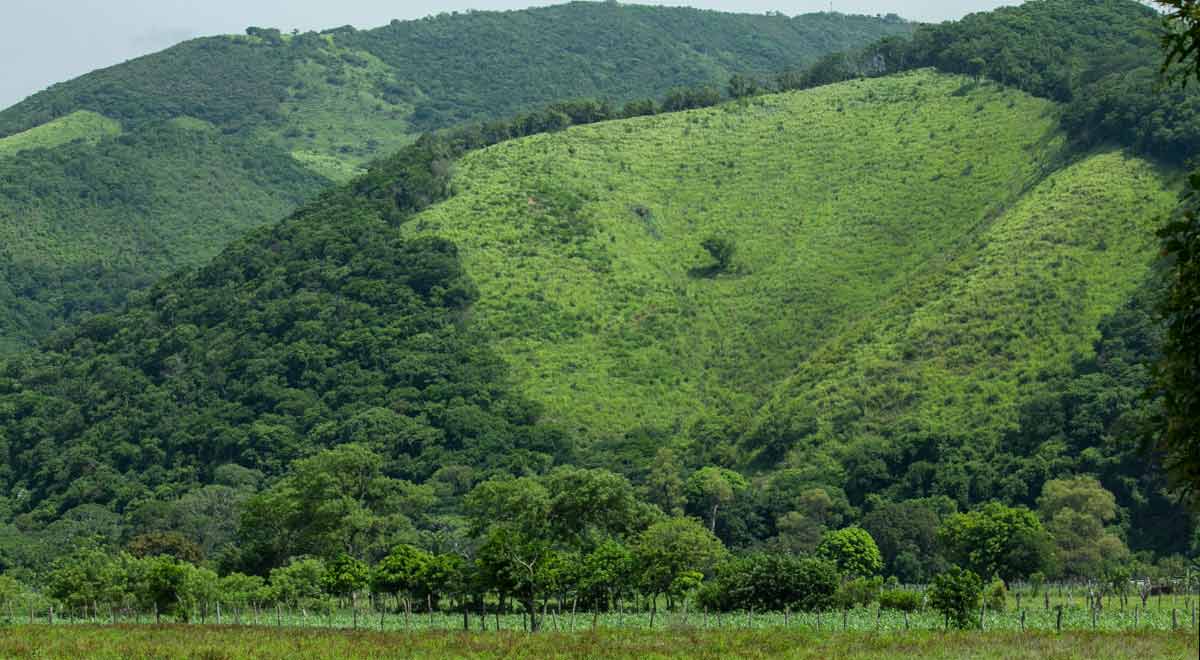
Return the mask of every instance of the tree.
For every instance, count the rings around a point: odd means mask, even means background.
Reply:
[[[736,252],[736,247],[732,240],[726,237],[710,236],[702,241],[701,245],[710,255],[713,259],[715,263],[709,270],[713,273],[719,273],[728,271],[731,266],[733,258]]]
[[[1071,577],[1098,578],[1107,572],[1110,567],[1127,559],[1129,553],[1123,541],[1103,527],[1117,516],[1116,498],[1095,479],[1087,476],[1047,481],[1038,500],[1039,510],[1055,543],[1058,567],[1063,575]]]
[[[143,558],[163,555],[172,557],[180,561],[197,564],[203,559],[200,547],[182,534],[175,532],[156,532],[135,536],[126,547],[133,556]]]
[[[1035,513],[1024,507],[1009,507],[993,501],[971,512],[952,515],[945,520],[939,530],[938,539],[948,558],[982,575],[998,576],[1008,582],[1026,577],[1047,567],[1053,556],[1051,540]]]
[[[753,77],[742,74],[736,74],[731,77],[728,86],[728,94],[730,98],[737,99],[748,97],[756,95],[760,92],[761,87],[758,81]]]
[[[963,569],[953,565],[949,570],[935,577],[929,592],[930,606],[943,615],[949,623],[960,629],[973,628],[979,626],[976,614],[980,609],[983,587],[982,579],[972,571]]]
[[[862,525],[876,541],[889,573],[908,584],[925,583],[946,567],[937,544],[937,534],[941,521],[942,512],[953,512],[954,506],[952,501],[943,498],[935,500],[910,500],[898,503],[890,502],[881,504],[863,517]]]
[[[874,540],[869,533],[859,527],[849,527],[844,529],[826,533],[817,549],[817,554],[822,557],[834,561],[844,575],[852,577],[871,577],[879,574],[883,566],[881,554]]]
[[[1160,443],[1167,465],[1183,492],[1191,494],[1193,503],[1200,505],[1200,324],[1196,320],[1200,315],[1200,172],[1189,177],[1190,189],[1180,216],[1160,231],[1164,254],[1170,261],[1169,291],[1163,310],[1167,323],[1167,334],[1157,380],[1158,388],[1163,395],[1167,421]],[[1181,65],[1186,71],[1181,78],[1184,86],[1191,77],[1200,78],[1200,3],[1195,0],[1160,0],[1169,9],[1168,22],[1174,29],[1166,34],[1164,43],[1167,53],[1162,70],[1167,71],[1175,64]]]
[[[683,468],[674,451],[668,447],[660,447],[657,452],[645,484],[646,497],[669,515],[677,516],[682,514],[687,501],[684,493],[685,485],[682,478]]]
[[[317,558],[294,558],[285,565],[272,570],[269,577],[270,591],[273,600],[297,608],[316,607],[326,602],[325,593],[322,586],[326,573],[324,562]]]
[[[429,553],[410,545],[398,545],[373,568],[370,581],[372,589],[377,593],[384,593],[403,598],[406,613],[411,611],[411,602],[422,586],[422,579],[426,571],[426,567],[433,559]]]
[[[342,554],[327,563],[321,579],[321,586],[326,593],[343,598],[354,594],[367,586],[370,582],[371,573],[370,568],[367,564],[348,555]]]
[[[606,540],[583,558],[579,574],[579,588],[585,603],[589,604],[596,612],[611,608],[619,595],[631,586],[634,572],[634,557],[627,547],[613,540]]]
[[[645,593],[655,596],[669,593],[678,585],[677,581],[687,573],[708,571],[727,554],[725,547],[712,533],[693,518],[672,518],[652,525],[638,536],[634,546],[633,553],[639,573],[639,581]]]
[[[145,605],[153,606],[157,619],[164,615],[181,615],[186,613],[183,607],[187,588],[195,568],[168,556],[159,556],[140,560],[140,594]]]
[[[125,587],[125,578],[119,564],[111,558],[109,554],[99,548],[84,548],[54,562],[46,582],[50,595],[70,608],[90,607],[99,603],[111,604],[119,601]]]
[[[709,466],[696,471],[688,480],[686,490],[689,504],[699,507],[709,519],[709,527],[711,532],[715,533],[718,514],[722,506],[732,502],[734,498],[746,490],[748,485],[744,478],[736,472],[723,468]]]

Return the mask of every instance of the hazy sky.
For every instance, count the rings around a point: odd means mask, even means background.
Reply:
[[[237,0],[2,0],[0,43],[0,108],[6,107],[43,88],[93,70],[162,49],[191,37],[225,33],[240,33],[249,25],[303,30],[328,28],[348,24],[363,27],[381,26],[394,18],[409,19],[445,11],[469,9],[510,9],[558,3],[535,0]],[[1013,0],[834,0],[834,9],[847,13],[896,13],[913,20],[934,21],[957,18],[969,12],[990,9],[1003,4],[1019,4]],[[695,7],[759,13],[771,10],[794,14],[828,9],[830,0],[638,0],[648,4],[686,5]]]

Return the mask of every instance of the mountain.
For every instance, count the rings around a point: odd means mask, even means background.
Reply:
[[[274,225],[249,232],[199,269],[184,269],[131,296],[126,307],[66,325],[36,349],[0,363],[0,569],[36,570],[65,549],[95,542],[116,549],[143,532],[181,534],[216,565],[262,572],[302,553],[376,555],[399,540],[439,548],[475,543],[464,519],[464,494],[495,476],[541,476],[582,485],[628,478],[645,504],[701,518],[733,549],[812,548],[825,530],[860,522],[884,540],[890,574],[923,581],[950,557],[934,538],[942,516],[992,503],[1036,507],[1047,490],[1080,488],[1115,506],[1090,526],[1123,561],[1190,552],[1196,521],[1171,497],[1158,459],[1138,445],[1159,424],[1160,402],[1146,395],[1164,331],[1155,310],[1164,287],[1155,229],[1175,210],[1184,172],[1179,154],[1194,132],[1190,92],[1142,92],[1144,9],[1132,2],[1044,0],[830,56],[775,81],[784,93],[738,93],[732,102],[701,88],[672,93],[660,107],[577,101],[420,137]],[[1082,130],[1078,118],[1103,107],[1117,115],[1147,108],[1155,121]],[[323,510],[320,545],[294,542],[309,524],[305,506]],[[542,487],[533,479],[496,486],[492,495],[517,499]],[[1053,533],[1063,555],[1081,538],[1057,516]],[[87,114],[29,139],[105,123]],[[983,55],[996,52],[998,39],[1015,68],[993,69]],[[1042,60],[1041,38],[1062,45],[1063,59]],[[167,128],[203,133],[203,124],[177,120]],[[1095,577],[1102,555],[1088,569],[1059,575]],[[1037,81],[1064,80],[1053,95]],[[1024,71],[1004,84],[1001,71]]]
[[[1140,398],[1137,339],[1153,325],[1137,306],[1157,253],[1150,226],[1175,202],[1174,172],[1113,147],[1074,153],[1056,121],[1056,104],[966,77],[921,71],[675,113],[586,125],[480,148],[472,130],[427,138],[376,164],[368,175],[322,196],[283,222],[236,241],[207,266],[160,281],[118,314],[98,314],[0,370],[0,415],[5,501],[13,526],[0,533],[0,562],[19,566],[21,549],[63,545],[99,532],[119,540],[191,493],[281,477],[291,462],[328,447],[354,444],[379,454],[385,473],[443,492],[437,511],[454,511],[461,486],[497,474],[535,474],[560,464],[607,467],[644,484],[664,447],[674,449],[684,470],[722,464],[768,479],[765,494],[819,486],[849,511],[877,500],[943,496],[962,508],[993,499],[1030,504],[1046,479],[1100,471],[1138,527],[1158,515],[1170,548],[1185,521],[1162,496],[1159,477],[1127,443],[1099,441]],[[749,546],[776,533],[775,503],[748,498],[721,516],[717,529],[727,543]],[[1036,411],[1059,408],[1061,429]]]
[[[274,29],[250,28],[245,35],[199,39],[54,86],[0,113],[0,350],[13,350],[43,336],[66,319],[113,307],[128,293],[177,268],[204,263],[241,232],[276,220],[333,182],[343,182],[362,172],[364,164],[411,142],[419,133],[467,121],[497,119],[566,98],[597,97],[617,103],[665,94],[671,88],[705,83],[724,86],[733,74],[769,74],[806,65],[831,52],[861,47],[885,35],[909,33],[911,26],[899,19],[817,14],[796,17],[731,14],[693,10],[584,2],[524,11],[448,14],[361,31],[349,27],[287,36]]]

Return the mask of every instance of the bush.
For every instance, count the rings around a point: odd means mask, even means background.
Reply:
[[[882,578],[876,577],[874,578],[858,578],[844,582],[838,589],[835,600],[839,609],[851,609],[859,606],[867,607],[878,599],[883,583]]]
[[[834,604],[838,588],[838,575],[834,563],[825,560],[779,555],[755,554],[729,560],[717,567],[714,579],[704,584],[697,597],[701,606],[724,611],[756,609],[777,611],[789,608],[805,611],[827,610]]]
[[[922,601],[922,595],[916,592],[897,589],[890,589],[881,592],[878,597],[881,609],[908,612],[915,612],[921,609]]]
[[[946,618],[947,623],[961,629],[973,628],[979,624],[974,615],[979,610],[983,587],[981,578],[973,572],[954,566],[934,579],[930,592],[929,604]]]
[[[1008,591],[1004,581],[997,577],[989,584],[983,594],[984,600],[988,609],[994,611],[1005,611],[1007,604]]]

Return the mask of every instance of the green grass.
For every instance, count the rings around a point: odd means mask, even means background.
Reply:
[[[442,658],[577,658],[600,657],[627,658],[877,658],[886,657],[937,658],[1194,658],[1197,650],[1195,633],[1183,631],[1172,633],[1152,632],[988,633],[898,632],[838,633],[786,630],[702,630],[681,627],[669,631],[601,630],[596,632],[527,634],[516,632],[425,632],[412,634],[255,627],[122,626],[118,627],[21,626],[0,632],[0,655],[16,658],[240,658],[336,658],[369,657]]]
[[[91,111],[81,110],[55,120],[28,130],[0,139],[0,158],[15,156],[22,151],[41,148],[49,149],[76,141],[97,142],[103,138],[121,134],[121,123]]]
[[[973,86],[965,78],[920,72],[686,113],[584,127],[501,145],[467,157],[457,166],[457,196],[417,217],[413,230],[450,237],[462,248],[467,268],[483,293],[471,319],[494,338],[528,395],[546,405],[549,415],[587,439],[613,438],[643,426],[673,434],[715,410],[745,418],[776,395],[782,407],[807,405],[811,379],[824,376],[851,390],[879,364],[842,368],[836,357],[859,350],[867,360],[874,336],[893,327],[914,333],[952,314],[990,318],[988,328],[1027,313],[1039,332],[944,387],[1003,388],[1027,367],[1020,360],[1066,361],[1072,351],[1086,351],[1099,314],[1117,304],[1146,273],[1153,247],[1148,223],[1172,204],[1172,190],[1152,167],[1115,153],[1099,155],[1038,182],[1058,165],[1062,147],[1053,104],[993,85]],[[709,262],[699,243],[711,234],[730,238],[737,246],[733,272],[706,278],[700,272]],[[934,351],[924,362],[901,361],[902,377],[920,377],[943,359]],[[887,351],[932,351],[933,343],[887,336]],[[1070,291],[1075,304],[1061,310],[1037,286]],[[1027,294],[985,299],[988,283]],[[987,305],[954,308],[967,294]],[[906,303],[921,286],[920,307]],[[1107,252],[1093,249],[1101,238],[1112,246]],[[945,415],[966,410],[952,400]]]

